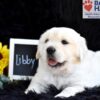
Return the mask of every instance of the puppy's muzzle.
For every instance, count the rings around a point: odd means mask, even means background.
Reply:
[[[49,46],[47,49],[47,61],[49,66],[54,67],[58,67],[62,66],[67,62],[65,61],[61,62],[57,61],[56,57],[55,56],[56,49],[52,46]]]
[[[47,53],[49,56],[53,56],[56,50],[54,47],[51,46],[47,48]]]

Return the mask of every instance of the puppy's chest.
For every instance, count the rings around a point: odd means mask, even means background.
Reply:
[[[63,76],[52,76],[50,77],[45,81],[50,80],[48,81],[49,83],[47,84],[53,85],[58,89],[64,88],[68,86],[70,82],[70,80]]]

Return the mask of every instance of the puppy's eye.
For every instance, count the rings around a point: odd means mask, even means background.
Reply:
[[[50,40],[48,39],[46,39],[45,42],[46,43]]]
[[[63,44],[67,44],[69,43],[65,40],[62,40],[61,43]]]

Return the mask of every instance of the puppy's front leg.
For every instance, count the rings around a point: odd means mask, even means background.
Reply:
[[[43,92],[44,93],[45,93],[47,88],[47,84],[40,76],[39,77],[37,73],[32,79],[32,80],[30,84],[26,90],[25,92],[26,94],[30,91],[31,91],[35,92],[39,94]]]
[[[76,94],[84,91],[84,87],[80,86],[71,86],[73,87],[68,87],[63,90],[62,92],[55,96],[56,97],[62,97],[60,98],[66,97],[75,96]]]

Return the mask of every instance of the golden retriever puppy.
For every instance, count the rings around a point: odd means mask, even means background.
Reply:
[[[90,50],[88,50],[85,39],[81,36],[75,31],[73,29],[61,27],[57,28],[56,27],[48,30],[40,37],[36,58],[39,59],[39,65],[37,71],[37,73],[33,77],[31,82],[29,86],[26,90],[25,93],[27,93],[30,91],[32,91],[38,93],[46,92],[50,84],[54,85],[57,89],[62,89],[62,92],[56,95],[55,97],[67,97],[74,96],[78,93],[82,92],[86,89],[84,88],[91,88],[95,86],[99,86],[100,84],[100,52],[94,52]]]

